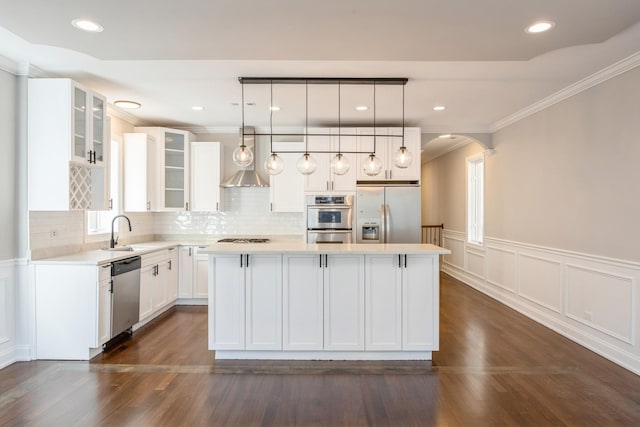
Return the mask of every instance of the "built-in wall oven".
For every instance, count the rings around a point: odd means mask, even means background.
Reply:
[[[353,195],[308,195],[306,199],[307,227],[307,243],[351,243],[353,239],[353,231],[352,227],[354,212],[353,199]]]

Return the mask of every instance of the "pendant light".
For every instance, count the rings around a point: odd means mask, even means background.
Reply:
[[[235,164],[240,167],[246,167],[252,164],[254,156],[250,148],[245,145],[245,140],[244,135],[245,131],[244,122],[244,84],[241,85],[242,91],[242,100],[243,104],[242,113],[242,128],[241,133],[240,142],[239,146],[235,149],[232,155],[232,159]]]
[[[348,160],[341,152],[341,136],[342,132],[341,127],[341,113],[340,109],[341,103],[341,83],[339,80],[338,85],[338,148],[338,152],[335,157],[331,160],[330,164],[331,172],[336,175],[343,175],[347,173],[350,168],[350,164]]]
[[[377,176],[380,172],[382,168],[382,161],[376,157],[374,153],[371,153],[368,158],[368,160],[364,162],[363,170],[366,175],[371,176]]]
[[[284,162],[273,150],[273,112],[276,109],[270,108],[270,143],[271,153],[264,163],[264,167],[270,175],[277,175],[281,173],[284,169]],[[273,81],[270,81],[270,105],[273,106]]]
[[[404,94],[405,94],[403,85],[402,92],[402,103],[403,107],[402,114],[402,125],[403,123],[402,132],[402,144],[400,148],[395,152],[393,157],[394,165],[399,168],[408,168],[411,164],[413,160],[413,156],[411,152],[405,147],[404,140],[405,142],[404,133]]]
[[[305,139],[305,152],[301,158],[297,162],[297,168],[299,172],[305,175],[309,175],[316,171],[317,163],[309,153],[308,150],[308,135]],[[308,134],[308,81],[305,81],[305,116],[306,114],[305,123],[305,135]]]
[[[376,83],[374,80],[373,85],[373,127],[374,131],[373,140],[373,152],[369,154],[368,160],[364,162],[363,168],[363,172],[368,176],[377,176],[380,172],[382,168],[382,161],[376,157],[375,153],[376,149]]]

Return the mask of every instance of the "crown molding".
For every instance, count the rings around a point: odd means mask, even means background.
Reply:
[[[562,101],[619,75],[640,65],[640,51],[631,55],[589,76],[572,84],[549,96],[519,111],[493,123],[490,127],[490,132],[494,132],[512,124]]]
[[[144,121],[125,111],[116,107],[113,104],[109,103],[107,105],[108,109],[107,112],[109,116],[116,117],[125,121],[135,126],[140,126],[145,124]]]

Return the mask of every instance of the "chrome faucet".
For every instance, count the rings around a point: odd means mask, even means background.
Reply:
[[[131,223],[129,219],[126,215],[121,214],[114,217],[112,221],[111,231],[110,248],[112,249],[115,247],[117,240],[114,240],[114,228],[115,222],[117,218],[122,217],[126,219],[128,223],[129,229],[129,231],[132,231]]]

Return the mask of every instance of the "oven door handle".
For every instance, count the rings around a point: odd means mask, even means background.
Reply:
[[[317,229],[309,229],[308,231],[309,233],[326,234],[351,234],[352,230],[329,229],[321,229],[323,230]]]
[[[307,205],[308,210],[309,209],[318,209],[327,210],[346,209],[351,209],[354,207],[351,205]]]

